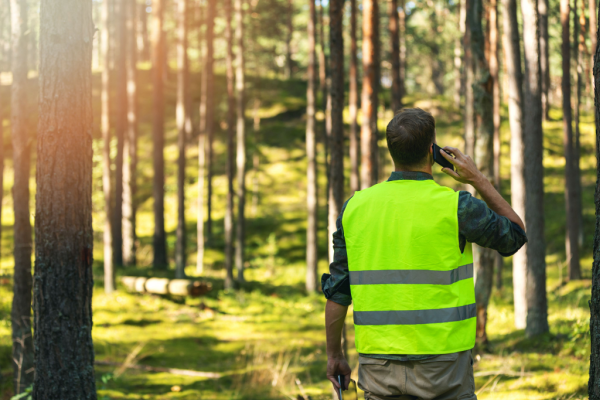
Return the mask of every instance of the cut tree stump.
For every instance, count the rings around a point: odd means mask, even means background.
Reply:
[[[121,278],[121,281],[128,291],[139,293],[147,293],[165,295],[199,297],[205,294],[213,288],[210,283],[185,279],[175,279],[171,280],[166,278],[149,278],[126,276]]]

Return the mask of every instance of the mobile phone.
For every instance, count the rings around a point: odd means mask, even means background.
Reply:
[[[450,155],[450,153],[444,150],[435,143],[433,143],[433,160],[438,164],[443,167],[448,168],[452,170],[454,170],[454,166],[440,154],[440,150],[442,150],[446,152],[446,153]]]

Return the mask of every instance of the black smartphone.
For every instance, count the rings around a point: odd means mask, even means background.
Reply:
[[[445,151],[447,154],[451,154],[440,147],[435,143],[433,143],[433,160],[438,164],[443,167],[448,168],[452,170],[454,170],[454,166],[440,154],[440,150],[441,150]]]

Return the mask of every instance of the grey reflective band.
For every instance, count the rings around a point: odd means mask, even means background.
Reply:
[[[350,285],[357,285],[392,284],[426,284],[449,285],[462,280],[473,278],[473,264],[471,263],[454,269],[445,271],[433,270],[378,270],[356,271],[350,271]]]
[[[354,323],[357,325],[411,325],[453,322],[460,321],[476,317],[476,303],[463,306],[439,309],[415,310],[389,311],[354,311]]]

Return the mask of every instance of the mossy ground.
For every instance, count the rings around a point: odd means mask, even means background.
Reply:
[[[260,155],[260,168],[254,172],[249,161],[247,213],[246,284],[234,291],[223,291],[223,221],[226,187],[224,154],[223,107],[217,109],[219,125],[215,144],[214,231],[208,246],[202,278],[213,283],[213,290],[203,299],[188,299],[185,304],[165,298],[119,292],[110,296],[102,292],[102,223],[105,211],[101,192],[101,142],[96,131],[94,166],[95,285],[93,334],[97,361],[121,364],[129,357],[135,364],[219,373],[221,378],[202,378],[133,369],[122,370],[117,366],[98,365],[96,371],[99,399],[294,399],[304,391],[314,399],[331,399],[330,383],[325,379],[324,298],[318,294],[308,295],[304,292],[305,205],[304,82],[250,78],[249,118],[254,98],[260,98],[261,130],[256,135],[249,124],[248,145],[250,160],[255,151]],[[593,114],[584,113],[582,124],[582,151],[584,219],[584,242],[582,264],[584,281],[564,283],[565,271],[564,230],[564,166],[560,112],[552,110],[553,121],[545,124],[544,156],[546,195],[545,200],[550,334],[528,340],[513,324],[510,258],[505,260],[504,289],[494,291],[489,311],[489,348],[476,350],[476,385],[480,399],[580,399],[586,398],[589,360],[589,301],[594,221],[593,195],[595,175]],[[138,201],[138,266],[118,269],[118,275],[134,274],[171,276],[173,271],[157,272],[151,269],[153,220],[151,190],[151,89],[146,70],[142,70],[139,183]],[[176,217],[176,130],[174,124],[174,79],[169,79],[166,137],[166,218],[169,250],[174,249]],[[406,104],[431,110],[437,118],[438,143],[462,147],[462,118],[446,98],[409,97]],[[3,375],[0,398],[10,398],[12,387],[10,381],[10,322],[11,282],[4,279],[0,288],[0,369]],[[188,275],[195,276],[195,241],[197,178],[197,150],[195,139],[190,137],[187,168]],[[3,223],[0,274],[10,275],[12,267],[12,198],[12,167],[9,159],[5,173]],[[324,187],[323,148],[320,144],[320,273],[328,270],[325,258],[327,244]],[[509,130],[507,120],[503,121],[502,193],[510,197]],[[381,139],[382,180],[392,168]],[[95,120],[99,122],[98,79],[95,75]],[[458,189],[452,180],[436,171],[436,180]],[[357,364],[357,353],[350,344],[349,361],[354,368]],[[391,113],[388,109],[379,121],[382,132]],[[348,335],[352,344],[353,332],[350,315]],[[217,87],[223,87],[223,78],[218,76]],[[198,87],[192,87],[196,103]],[[220,90],[215,100],[222,105]],[[32,199],[36,186],[32,178]],[[258,184],[254,193],[255,173]]]

